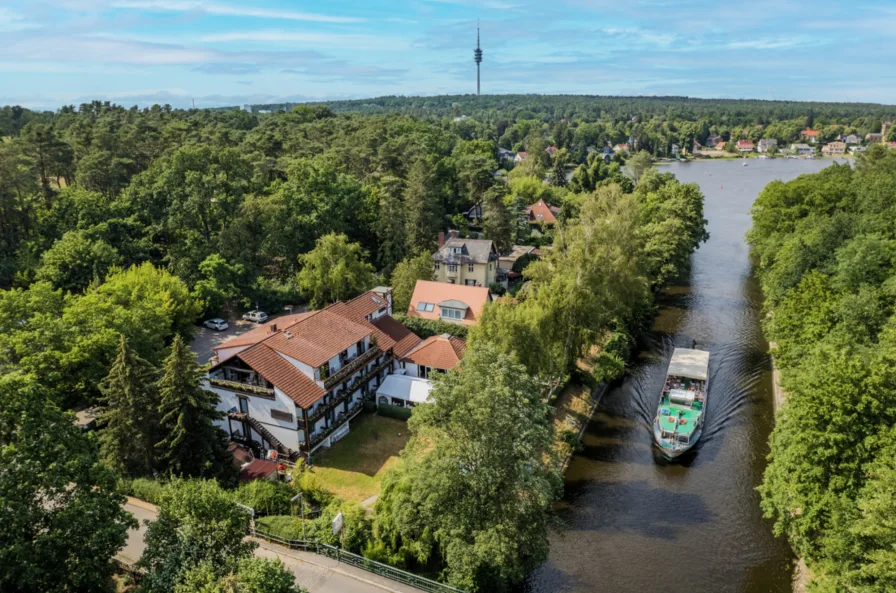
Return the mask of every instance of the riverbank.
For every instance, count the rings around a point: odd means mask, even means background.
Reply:
[[[769,348],[772,371],[774,412],[776,417],[786,401],[786,394],[781,384],[781,378],[780,371],[777,367],[774,357],[771,352],[775,350],[776,346],[775,342],[769,342]],[[808,593],[808,584],[812,579],[812,575],[803,558],[795,554],[796,560],[793,576],[793,593]]]

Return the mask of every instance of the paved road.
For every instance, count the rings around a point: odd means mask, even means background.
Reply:
[[[296,582],[308,589],[309,593],[420,593],[419,590],[341,563],[333,559],[306,552],[291,550],[255,539],[259,545],[255,552],[258,557],[279,558],[290,571],[296,575]],[[130,497],[124,507],[140,521],[140,527],[130,531],[128,540],[124,548],[118,555],[119,559],[131,563],[136,561],[143,552],[145,528],[144,520],[152,521],[156,518],[157,512],[154,506]]]

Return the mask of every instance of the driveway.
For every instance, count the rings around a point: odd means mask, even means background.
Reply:
[[[295,574],[297,584],[305,587],[311,593],[420,593],[420,590],[339,562],[334,559],[307,552],[292,550],[263,541],[251,538],[259,544],[254,555],[267,558],[279,558],[288,570]],[[124,508],[138,519],[140,526],[129,531],[127,543],[117,556],[121,560],[132,565],[142,554],[145,547],[144,537],[146,530],[144,520],[152,521],[157,518],[158,510],[154,505],[129,497]]]
[[[239,320],[227,320],[229,328],[223,331],[216,331],[200,325],[198,330],[190,346],[192,351],[196,354],[198,363],[203,364],[209,361],[214,354],[213,348],[226,341],[256,328],[259,324],[238,319]],[[306,311],[306,306],[298,306],[290,315]],[[273,321],[283,315],[272,315],[266,323]]]

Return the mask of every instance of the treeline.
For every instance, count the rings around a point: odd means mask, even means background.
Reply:
[[[749,235],[767,302],[766,336],[777,344],[774,352],[787,396],[771,438],[770,462],[760,488],[764,512],[775,521],[775,532],[786,537],[814,574],[813,591],[880,593],[896,590],[896,461],[896,315],[896,153],[877,146],[858,159],[855,168],[836,164],[816,174],[802,176],[790,183],[772,182],[759,196],[752,210],[754,225]]]

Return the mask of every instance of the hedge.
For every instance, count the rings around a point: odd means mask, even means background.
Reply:
[[[412,409],[396,406],[389,404],[378,404],[378,413],[383,416],[403,420],[407,420],[411,417]]]
[[[443,321],[417,318],[411,318],[404,314],[399,313],[395,313],[393,317],[421,338],[425,339],[435,335],[447,334],[466,339],[468,332],[468,326]]]
[[[156,505],[160,504],[162,495],[167,486],[165,483],[155,480],[144,478],[131,479],[123,478],[118,481],[118,490],[123,494]]]

